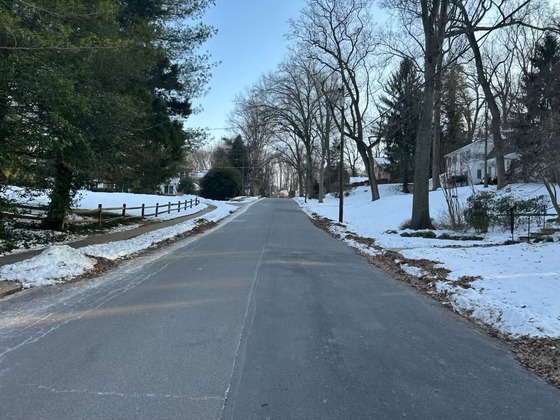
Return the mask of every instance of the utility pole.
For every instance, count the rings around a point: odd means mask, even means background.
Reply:
[[[485,100],[485,128],[484,151],[484,172],[483,176],[484,180],[484,188],[488,188],[488,110],[487,103]]]
[[[344,85],[342,85],[340,89],[341,99],[341,130],[340,149],[340,168],[339,181],[340,185],[339,190],[339,217],[338,219],[339,223],[343,223],[343,209],[344,191],[344,187],[343,183],[344,179],[343,175],[344,169],[344,124],[345,116],[344,107],[345,103],[344,92]]]

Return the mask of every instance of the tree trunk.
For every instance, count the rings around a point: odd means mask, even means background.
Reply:
[[[299,197],[304,197],[304,179],[303,172],[300,168],[298,171],[298,183],[299,193]]]
[[[409,174],[408,167],[404,167],[403,170],[403,177],[402,192],[406,194],[409,194],[410,192],[408,187],[409,179]]]
[[[425,65],[425,84],[422,116],[416,139],[414,176],[413,203],[412,214],[410,225],[410,229],[434,229],[430,216],[429,207],[429,173],[430,153],[433,113],[434,87],[433,77],[435,73],[435,67],[432,56],[427,58]]]
[[[366,151],[368,159],[370,170],[368,171],[368,175],[370,186],[372,201],[380,199],[379,191],[378,187],[377,180],[375,173],[375,160],[373,154],[372,148],[367,148]]]
[[[552,204],[556,212],[557,216],[557,220],[560,220],[560,205],[558,201],[558,198],[555,185],[552,181],[548,179],[544,173],[541,173],[541,177],[549,195]],[[560,187],[560,183],[557,183],[559,187]]]
[[[324,193],[324,184],[325,164],[325,155],[326,154],[322,153],[319,172],[319,182],[318,201],[319,203],[323,203]]]
[[[412,216],[410,224],[410,229],[434,229],[430,216],[429,207],[429,181],[430,149],[432,141],[432,129],[434,105],[434,95],[435,87],[434,80],[437,64],[442,53],[441,47],[443,40],[446,26],[448,0],[435,1],[421,0],[422,17],[425,40],[424,75],[425,83],[422,114],[416,139]]]
[[[306,165],[306,200],[311,197],[312,193],[312,161],[311,150],[307,150]]]
[[[50,201],[48,206],[46,218],[42,221],[43,228],[61,231],[63,230],[66,216],[70,208],[73,197],[73,175],[71,170],[63,163],[58,163],[56,166],[56,170],[54,180],[54,186],[50,195]]]
[[[380,198],[378,189],[377,180],[375,176],[374,165],[373,153],[362,143],[356,142],[358,151],[361,157],[365,167],[368,179],[370,185],[371,195],[371,200],[374,201],[378,200]]]
[[[433,229],[429,209],[429,181],[430,149],[432,141],[432,129],[434,105],[434,93],[435,89],[434,80],[437,64],[439,59],[441,39],[438,43],[438,31],[434,26],[434,21],[437,21],[440,12],[438,5],[433,5],[430,11],[427,0],[422,0],[423,28],[424,26],[425,41],[424,76],[425,82],[422,115],[417,133],[415,149],[415,160],[412,215],[410,225],[410,229]]]
[[[442,85],[442,79],[441,74],[443,59],[443,54],[440,54],[436,70],[439,75],[436,79],[435,83],[434,100],[435,104],[434,113],[434,118],[432,154],[432,190],[435,191],[441,187],[439,176],[441,173],[441,165],[442,161],[441,150],[441,107]]]

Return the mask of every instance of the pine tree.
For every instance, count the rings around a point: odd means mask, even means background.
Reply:
[[[0,7],[0,17],[4,26],[0,30],[0,134],[0,155],[3,173],[18,173],[18,168],[23,168],[33,186],[50,188],[51,194],[46,226],[59,229],[77,191],[91,180],[100,178],[142,189],[153,189],[156,184],[177,173],[185,151],[194,140],[183,130],[181,120],[191,114],[190,98],[201,93],[208,76],[208,57],[195,54],[196,48],[213,33],[213,29],[201,23],[191,23],[200,17],[211,1],[183,2],[179,0],[150,0],[119,2],[108,0],[68,0],[57,2],[37,0],[33,3],[3,1]]]
[[[464,92],[467,90],[464,74],[461,66],[456,64],[450,67],[443,75],[442,114],[442,136],[440,149],[441,153],[440,160],[445,155],[465,145],[466,143],[464,113],[467,106],[462,98],[465,98]]]
[[[546,187],[555,210],[560,214],[560,206],[558,202],[558,194],[560,187],[560,164],[558,158],[558,150],[560,150],[560,43],[555,35],[548,33],[542,40],[535,45],[535,52],[531,60],[532,69],[526,69],[523,81],[523,94],[521,100],[525,112],[520,115],[516,124],[514,134],[518,149],[522,156],[521,161],[527,174],[538,174]]]
[[[381,111],[385,113],[385,117],[380,127],[380,134],[384,142],[386,155],[390,162],[389,171],[396,177],[401,179],[404,193],[409,193],[408,184],[412,179],[414,171],[414,156],[417,131],[421,114],[422,93],[419,75],[411,59],[404,59],[401,63],[399,69],[392,75],[384,89],[386,95],[381,98],[382,104]]]

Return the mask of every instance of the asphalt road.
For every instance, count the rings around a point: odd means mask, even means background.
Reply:
[[[342,243],[313,227],[292,200],[259,200],[215,230],[129,262],[95,281],[33,290],[0,301],[0,419],[380,419],[409,418],[432,419],[557,419],[560,415],[560,391],[523,369],[507,349],[440,305],[371,266]]]

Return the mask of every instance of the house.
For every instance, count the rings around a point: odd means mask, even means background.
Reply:
[[[117,184],[113,182],[107,180],[99,179],[101,180],[96,180],[90,183],[89,188],[92,189],[99,191],[116,191],[117,187]]]
[[[390,182],[391,179],[390,174],[388,169],[390,165],[389,159],[385,157],[374,157],[374,170],[375,176],[379,184],[380,183],[385,183]]]
[[[486,159],[487,175],[489,180],[493,180],[497,177],[496,166],[496,160],[493,140],[482,140],[476,141],[454,151],[444,156],[446,171],[450,178],[459,184],[470,185],[480,184],[484,182],[484,177],[485,155]],[[515,150],[514,145],[510,142],[506,141],[504,145],[504,160],[506,172],[510,170],[513,162],[519,159],[520,155]]]
[[[453,179],[456,183],[465,185],[470,184],[478,184],[483,182],[484,174],[484,167],[485,155],[487,156],[493,148],[493,140],[479,140],[462,147],[444,156],[446,172],[452,181]],[[495,164],[495,158],[492,164],[488,158],[487,163],[487,174],[490,180],[494,178],[496,173]]]
[[[180,178],[178,177],[174,177],[176,178],[172,178],[165,183],[158,185],[158,186],[156,190],[156,194],[161,195],[177,195],[178,193],[179,186],[180,182]]]

